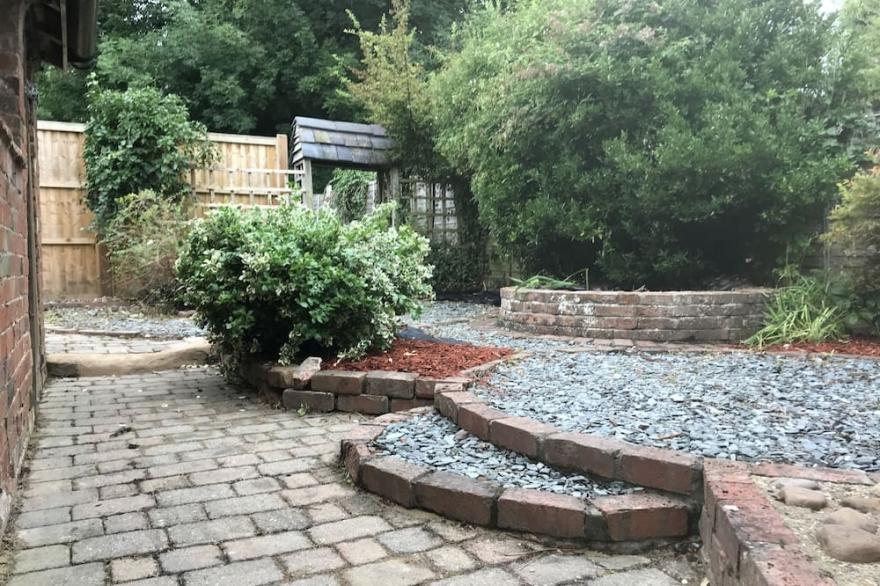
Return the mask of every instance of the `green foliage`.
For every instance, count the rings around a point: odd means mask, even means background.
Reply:
[[[345,169],[334,169],[332,177],[330,182],[333,188],[334,206],[341,219],[345,223],[361,219],[366,213],[370,182],[376,178],[374,173]]]
[[[847,314],[847,307],[836,300],[831,281],[818,277],[801,275],[790,267],[782,270],[782,285],[767,307],[764,326],[757,333],[747,340],[746,344],[759,348],[769,346],[800,342],[808,342],[817,343],[844,337]]]
[[[118,200],[117,212],[108,223],[102,237],[102,242],[107,248],[110,261],[110,271],[115,295],[137,298],[151,304],[160,304],[173,300],[177,284],[174,268],[182,244],[188,231],[188,220],[187,201],[172,202],[152,191],[147,190],[136,194],[131,194]]]
[[[99,56],[96,73],[103,87],[122,90],[132,87],[153,86],[180,96],[194,118],[216,131],[272,133],[286,129],[295,115],[330,116],[353,120],[361,116],[358,108],[344,91],[350,67],[358,62],[358,41],[344,31],[351,23],[345,11],[350,8],[367,28],[376,27],[390,0],[324,0],[317,2],[306,0],[102,0],[99,4]],[[453,22],[459,20],[476,0],[414,0],[413,21],[418,30],[418,50],[425,55],[424,46],[445,39]],[[84,103],[85,89],[78,74],[54,72],[41,78],[41,93],[49,98],[40,104],[40,116],[60,120],[74,120],[82,111],[76,106]]]
[[[831,230],[826,236],[826,240],[832,244],[840,246],[844,254],[854,256],[857,260],[854,266],[843,268],[843,276],[851,283],[861,321],[872,325],[876,332],[880,332],[880,165],[872,170],[857,174],[851,181],[841,185],[840,189],[842,198],[840,204],[831,212]]]
[[[530,271],[562,275],[584,266],[596,267],[602,280],[621,287],[696,287],[718,274],[766,276],[789,241],[812,229],[835,196],[835,184],[854,169],[845,146],[864,116],[867,100],[860,58],[840,49],[840,33],[831,20],[820,15],[816,4],[781,0],[705,2],[701,0],[549,0],[545,2],[518,2],[508,11],[490,7],[470,19],[430,84],[434,128],[441,153],[461,172],[470,174],[481,214],[496,240]]]
[[[575,290],[588,288],[588,283],[586,275],[584,285],[581,285],[573,280],[575,275],[560,279],[543,275],[535,275],[526,279],[511,278],[511,280],[517,288],[540,289],[561,290]],[[584,269],[583,273],[588,276],[588,270]]]
[[[395,316],[419,311],[419,299],[429,296],[431,268],[424,264],[429,243],[406,226],[395,228],[390,226],[391,207],[383,206],[360,222],[342,224],[334,213],[310,211],[299,205],[286,205],[275,208],[243,210],[226,206],[195,223],[179,259],[176,272],[183,285],[183,300],[196,309],[200,321],[224,353],[234,358],[257,352],[291,363],[301,351],[332,351],[348,357],[360,356],[372,349],[388,348],[396,331]]]
[[[433,285],[436,291],[455,292],[482,290],[488,269],[488,232],[479,221],[479,213],[471,191],[469,179],[457,173],[450,163],[437,151],[435,139],[437,131],[429,87],[429,71],[433,54],[426,55],[418,43],[417,29],[410,25],[419,13],[419,4],[408,0],[392,0],[390,18],[383,17],[378,24],[378,31],[372,32],[353,14],[354,30],[363,55],[361,67],[354,71],[354,79],[348,85],[349,94],[367,111],[370,121],[383,125],[395,141],[395,157],[408,176],[417,177],[427,182],[443,183],[451,187],[455,195],[458,244],[436,244],[432,246],[431,261],[435,268]]]
[[[101,89],[93,85],[89,94],[89,120],[86,127],[84,153],[87,182],[86,204],[95,214],[95,225],[101,233],[116,213],[119,199],[127,195],[149,189],[172,202],[179,202],[188,191],[187,172],[192,168],[210,163],[215,155],[202,124],[190,122],[186,109],[176,96],[163,94],[152,88],[133,89],[125,92]]]
[[[363,56],[361,68],[354,71],[355,79],[348,84],[348,89],[356,100],[365,107],[371,120],[383,125],[395,141],[396,158],[404,163],[411,174],[427,177],[436,177],[443,174],[442,161],[435,152],[432,137],[434,131],[431,104],[426,84],[427,74],[423,65],[413,55],[416,44],[415,32],[409,25],[411,6],[410,0],[392,0],[391,23],[383,16],[377,33],[364,29],[354,15],[350,15],[354,24],[353,33],[357,36]]]
[[[442,243],[432,244],[428,262],[434,267],[432,283],[433,289],[438,292],[455,293],[481,291],[485,288],[484,281],[487,271],[487,257],[485,249],[478,243],[471,242],[464,244],[448,244]]]

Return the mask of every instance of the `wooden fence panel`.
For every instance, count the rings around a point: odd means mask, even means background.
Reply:
[[[82,154],[84,139],[83,124],[38,121],[38,136],[40,183],[40,199],[43,293],[44,299],[81,298],[88,299],[112,294],[106,275],[107,265],[105,253],[97,243],[95,234],[88,229],[93,217],[83,204],[85,175]],[[288,153],[286,136],[266,137],[209,133],[209,138],[217,147],[219,159],[213,168],[194,171],[189,178],[199,204],[193,213],[199,217],[210,207],[230,203],[245,205],[276,205],[282,196],[294,193],[289,187]]]

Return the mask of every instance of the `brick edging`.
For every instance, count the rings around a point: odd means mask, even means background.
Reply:
[[[832,586],[837,583],[822,575],[819,569],[801,552],[798,537],[785,523],[766,495],[752,480],[752,467],[744,463],[707,459],[704,463],[704,504],[699,525],[701,538],[712,584],[752,586]],[[809,476],[809,469],[791,467],[799,477]]]
[[[698,500],[702,497],[702,458],[679,451],[638,445],[623,441],[573,432],[566,432],[529,418],[513,416],[489,406],[470,392],[442,390],[435,395],[435,407],[441,414],[466,431],[501,448],[507,449],[555,467],[692,497]]]
[[[239,373],[248,384],[265,394],[280,400],[285,408],[322,412],[338,411],[359,413],[367,415],[380,415],[434,405],[435,393],[442,391],[465,391],[477,377],[491,371],[498,366],[525,357],[526,353],[517,353],[502,359],[496,360],[462,371],[461,376],[443,377],[422,376],[410,373],[393,371],[352,371],[331,369],[312,371],[296,366],[283,366],[253,358],[242,363]]]
[[[422,407],[406,413],[384,415],[358,427],[341,440],[341,457],[347,472],[354,482],[366,490],[407,508],[420,508],[460,522],[487,527],[520,531],[560,538],[607,542],[625,542],[681,538],[690,534],[693,528],[694,506],[682,497],[640,493],[601,497],[588,502],[571,496],[531,489],[505,488],[497,482],[473,479],[455,473],[433,470],[395,456],[377,456],[370,445],[390,424],[430,410]]]

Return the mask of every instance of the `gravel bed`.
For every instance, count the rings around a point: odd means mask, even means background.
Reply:
[[[553,351],[574,345],[574,343],[507,335],[502,331],[476,329],[468,322],[478,319],[491,321],[498,317],[498,308],[490,305],[448,301],[427,302],[419,319],[405,318],[405,323],[415,326],[433,336],[443,339],[451,339],[476,345],[515,348],[532,352]]]
[[[706,456],[750,461],[761,460],[880,471],[880,360],[783,356],[737,353],[635,354],[557,353],[532,356],[516,364],[504,365],[474,391],[494,406],[510,414],[530,417],[564,429],[618,438],[639,444],[678,449]]]
[[[77,330],[98,330],[127,333],[132,332],[144,337],[179,339],[204,335],[204,331],[189,318],[147,313],[134,306],[65,307],[58,306],[47,308],[45,314],[46,325],[54,327]]]
[[[377,454],[398,456],[410,461],[436,469],[457,473],[473,478],[483,478],[498,482],[504,486],[537,489],[588,499],[599,496],[634,492],[642,489],[624,483],[601,481],[577,474],[565,473],[506,450],[500,449],[461,430],[436,412],[410,418],[406,421],[389,425],[386,430],[374,443]]]

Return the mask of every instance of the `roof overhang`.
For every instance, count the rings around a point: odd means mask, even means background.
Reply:
[[[383,127],[379,125],[326,120],[306,117],[296,117],[293,122],[291,141],[290,162],[294,166],[306,160],[316,163],[371,170],[393,167],[392,152],[394,144]]]
[[[97,0],[35,0],[29,10],[30,27],[33,31],[33,52],[40,60],[64,69],[71,67],[83,69],[93,66],[97,53]]]

